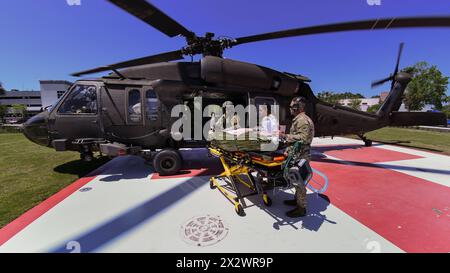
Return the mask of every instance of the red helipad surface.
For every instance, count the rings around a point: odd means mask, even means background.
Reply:
[[[395,161],[422,158],[421,156],[405,153],[403,152],[393,151],[376,147],[366,147],[360,144],[356,145],[348,145],[326,146],[317,147],[318,151],[323,152],[327,155],[347,161],[362,162],[370,163]]]

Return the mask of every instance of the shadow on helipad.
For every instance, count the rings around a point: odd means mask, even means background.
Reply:
[[[305,229],[317,232],[325,221],[332,224],[337,224],[337,222],[328,219],[325,213],[330,203],[330,199],[325,194],[309,193],[307,195],[307,215],[303,217],[293,218],[286,216],[286,212],[294,208],[283,204],[283,200],[294,199],[294,195],[283,191],[277,191],[273,194],[269,193],[272,199],[273,204],[269,207],[263,204],[260,196],[252,196],[248,198],[250,200],[257,206],[264,211],[274,219],[273,228],[279,230],[284,226],[290,226],[295,229]]]

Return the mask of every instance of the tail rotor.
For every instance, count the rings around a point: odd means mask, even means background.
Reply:
[[[383,84],[386,82],[391,81],[391,90],[393,89],[396,75],[398,74],[400,61],[404,46],[404,45],[403,41],[400,45],[397,58],[396,66],[393,74],[386,78],[372,82],[371,87],[374,88]]]

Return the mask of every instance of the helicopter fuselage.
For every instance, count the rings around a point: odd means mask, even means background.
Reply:
[[[162,63],[135,67],[112,73],[102,78],[77,81],[63,97],[50,109],[33,118],[24,125],[25,136],[41,145],[54,146],[58,151],[92,149],[91,145],[108,142],[140,147],[151,150],[168,148],[195,147],[205,146],[207,140],[192,130],[191,136],[179,141],[173,139],[172,125],[181,117],[173,112],[174,107],[182,105],[194,113],[200,109],[200,117],[195,120],[192,114],[190,124],[192,128],[199,125],[201,129],[211,118],[210,113],[205,115],[205,106],[214,105],[219,109],[223,101],[232,101],[234,105],[248,106],[253,105],[257,107],[264,104],[276,105],[279,109],[278,116],[280,128],[288,133],[292,118],[289,113],[289,103],[294,96],[303,96],[308,100],[305,111],[315,123],[315,136],[330,136],[350,134],[362,135],[367,132],[392,124],[389,114],[394,110],[398,103],[387,99],[387,103],[394,104],[384,109],[388,114],[371,114],[341,106],[328,104],[317,99],[308,84],[309,79],[304,76],[280,72],[254,64],[208,56],[197,62]],[[410,79],[407,74],[398,78],[391,95],[395,94],[395,100],[402,94]],[[251,127],[245,119],[241,123],[241,127]],[[197,98],[201,98],[201,104],[196,103]]]

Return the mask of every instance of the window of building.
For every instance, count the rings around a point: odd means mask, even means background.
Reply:
[[[57,99],[59,99],[64,95],[65,91],[57,91]]]
[[[146,116],[148,120],[157,120],[158,116],[158,100],[155,92],[153,91],[155,90],[147,90],[146,93]]]
[[[128,116],[129,122],[136,123],[137,123],[141,122],[142,118],[141,104],[141,100],[140,91],[137,89],[133,89],[129,91],[128,96]]]
[[[96,87],[91,85],[76,85],[58,110],[58,113],[67,114],[93,114],[97,113],[97,100]]]

